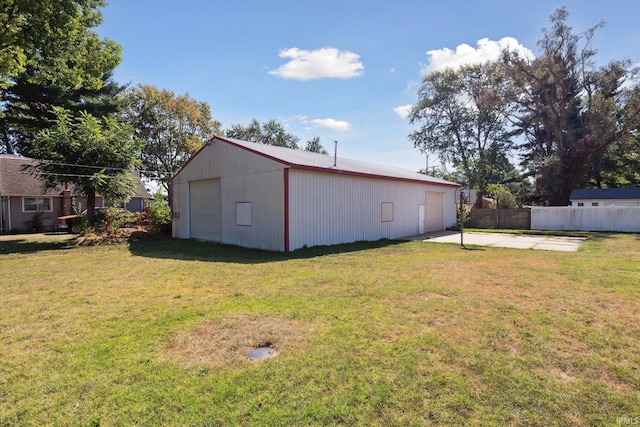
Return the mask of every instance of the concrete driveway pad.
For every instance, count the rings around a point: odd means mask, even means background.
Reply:
[[[520,235],[500,233],[470,232],[465,232],[463,238],[465,245],[471,245],[526,249],[544,250],[570,252],[575,252],[586,239],[580,237]],[[460,232],[442,231],[409,237],[406,240],[419,240],[427,242],[446,243],[460,243]]]

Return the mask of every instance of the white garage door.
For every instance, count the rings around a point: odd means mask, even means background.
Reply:
[[[444,230],[444,192],[426,192],[426,217],[425,232],[439,231]]]
[[[222,237],[221,204],[220,178],[213,179],[193,181],[189,183],[190,226],[191,238],[215,241],[221,241]]]

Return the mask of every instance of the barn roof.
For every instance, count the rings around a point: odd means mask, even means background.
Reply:
[[[334,156],[270,145],[251,142],[231,138],[215,136],[211,142],[222,141],[284,164],[294,169],[312,170],[321,172],[377,178],[390,179],[439,185],[456,186],[460,185],[445,180],[396,167],[340,157],[338,157],[334,167]]]
[[[630,187],[626,188],[616,188],[594,189],[573,189],[570,195],[570,200],[592,200],[605,199],[613,200],[636,199],[640,199],[640,187]]]

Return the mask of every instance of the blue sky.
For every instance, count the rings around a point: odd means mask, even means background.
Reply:
[[[253,117],[262,122],[275,119],[300,138],[302,145],[316,135],[331,154],[337,139],[339,156],[392,165],[416,171],[425,167],[425,156],[414,149],[408,137],[413,128],[402,113],[417,100],[416,92],[426,71],[492,56],[503,46],[536,53],[536,42],[554,10],[565,4],[570,12],[569,22],[576,32],[582,32],[603,20],[607,25],[597,33],[595,40],[599,65],[618,58],[640,63],[640,0],[526,1],[486,1],[352,0],[330,1],[110,0],[103,12],[103,24],[96,30],[100,35],[115,40],[123,47],[122,61],[114,76],[119,83],[154,85],[210,104],[213,116],[226,129],[237,123],[246,125]],[[429,160],[431,166],[439,163],[432,153]]]

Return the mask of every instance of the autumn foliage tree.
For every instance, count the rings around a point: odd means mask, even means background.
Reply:
[[[178,95],[171,91],[148,85],[139,85],[128,90],[125,95],[126,118],[133,127],[136,136],[144,143],[140,155],[145,177],[158,181],[167,189],[169,179],[181,168],[184,163],[214,135],[220,133],[220,123],[212,119],[209,104],[192,99],[188,94]]]

